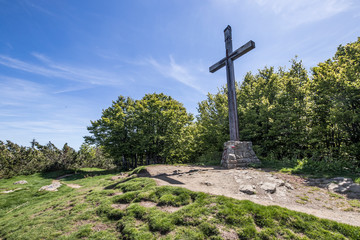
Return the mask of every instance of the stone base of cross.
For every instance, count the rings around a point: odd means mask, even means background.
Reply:
[[[260,160],[256,156],[252,148],[252,143],[239,141],[239,137],[237,109],[236,99],[235,80],[234,68],[233,61],[255,48],[255,43],[252,41],[250,41],[241,47],[234,51],[232,47],[232,38],[231,27],[227,26],[224,31],[226,53],[226,57],[225,57],[210,67],[209,70],[212,74],[213,73],[225,66],[226,68],[228,99],[229,118],[230,140],[224,144],[224,149],[223,156],[221,161],[221,165],[226,168],[230,168],[243,167],[255,164],[260,164]]]
[[[260,161],[257,157],[252,147],[252,142],[248,141],[229,141],[225,143],[224,144],[224,151],[222,156],[221,165],[222,166],[229,169],[241,167],[245,167],[262,164],[261,163]]]

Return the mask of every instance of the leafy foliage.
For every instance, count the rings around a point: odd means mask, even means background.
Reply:
[[[335,167],[340,170],[351,169],[356,172],[360,170],[360,37],[358,41],[338,48],[334,58],[318,65],[312,69],[310,77],[300,60],[294,59],[289,69],[279,68],[277,72],[271,67],[265,67],[256,74],[248,73],[242,84],[237,86],[239,125],[241,140],[252,141],[256,154],[265,161],[270,159],[297,164],[297,159],[307,159],[304,166],[298,169],[309,169],[333,172]],[[206,156],[210,152],[221,152],[223,143],[228,137],[227,88],[222,88],[215,94],[209,94],[207,99],[199,103],[198,130],[197,139],[199,143],[201,153]]]
[[[340,46],[334,58],[318,65],[317,67],[313,68],[313,78],[310,87],[310,91],[314,94],[310,96],[311,114],[312,121],[310,126],[311,130],[310,132],[314,148],[323,155],[328,156],[335,156],[346,157],[346,159],[353,158],[359,160],[360,156],[360,37],[357,42],[352,43],[345,46]],[[360,167],[360,161],[356,162]]]
[[[46,145],[41,145],[34,140],[32,142],[32,147],[28,147],[20,146],[10,141],[4,143],[0,140],[0,178],[6,177],[6,178],[18,175],[26,175],[38,172],[58,170],[76,170],[82,167],[90,167],[113,168],[115,167],[112,162],[112,158],[105,158],[100,148],[96,148],[85,144],[83,144],[78,152],[66,144],[65,143],[62,149],[58,149],[55,145],[50,142]]]
[[[180,103],[168,96],[154,93],[155,94],[147,94],[140,100],[134,100],[120,96],[117,101],[113,102],[112,106],[104,110],[101,119],[92,122],[88,129],[92,135],[84,138],[89,143],[103,146],[106,152],[117,160],[117,164],[125,168],[154,163],[188,162],[193,150],[191,146],[194,140],[192,132],[194,131],[192,115],[187,113],[185,108]]]

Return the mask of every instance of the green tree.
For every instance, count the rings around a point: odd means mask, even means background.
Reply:
[[[151,162],[156,163],[163,163],[167,161],[174,162],[181,160],[176,158],[182,158],[180,153],[178,150],[182,144],[186,145],[186,141],[184,141],[185,128],[192,124],[193,118],[191,114],[188,114],[182,104],[172,98],[161,93],[162,94],[147,94],[140,100],[136,101],[135,108],[135,115],[136,137],[141,149],[139,155],[143,154],[145,156],[147,164]]]
[[[94,144],[98,146],[102,146],[106,154],[114,158],[118,165],[124,165],[123,159],[132,157],[132,147],[133,143],[131,137],[130,137],[134,131],[132,122],[134,119],[134,102],[130,97],[126,98],[120,95],[117,100],[113,102],[112,106],[104,110],[100,119],[95,121],[91,121],[91,126],[87,127],[92,136],[86,136],[85,141],[90,144]]]
[[[206,154],[209,152],[220,152],[223,150],[223,146],[224,142],[228,141],[229,137],[229,126],[228,111],[227,88],[223,87],[215,94],[208,94],[206,100],[204,100],[198,104],[198,110],[199,114],[197,117],[197,129],[196,142],[198,143],[198,147],[201,154]]]
[[[312,119],[311,126],[311,135],[313,148],[321,154],[333,157],[342,157],[356,159],[360,159],[360,37],[358,41],[339,47],[334,57],[323,63],[318,64],[318,66],[313,68],[313,78],[310,85],[311,93],[311,115]]]
[[[252,141],[255,149],[258,155],[265,157],[272,155],[277,158],[300,156],[304,155],[307,144],[306,134],[307,118],[307,86],[309,79],[306,71],[301,62],[294,59],[289,70],[279,68],[279,71],[275,72],[273,67],[261,69],[256,75],[248,73],[241,85],[236,85],[238,107],[240,140]],[[199,112],[198,121],[199,133],[198,140],[201,145],[201,150],[204,154],[209,151],[221,151],[223,143],[228,140],[229,131],[228,122],[227,90],[224,86],[216,95],[208,94],[207,100],[202,101],[199,105]]]
[[[91,122],[92,125],[88,127],[89,132],[94,135],[85,137],[86,141],[91,144],[96,144],[103,147],[106,152],[117,160],[117,164],[127,168],[129,166],[134,167],[140,164],[161,163],[179,161],[187,161],[186,151],[179,151],[189,144],[190,139],[185,136],[188,131],[184,129],[192,125],[193,116],[187,113],[183,105],[169,96],[153,93],[155,94],[147,94],[140,100],[135,101],[130,98],[119,97],[117,101],[110,107],[104,111],[101,119]]]

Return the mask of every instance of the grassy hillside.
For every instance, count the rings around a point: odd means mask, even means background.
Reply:
[[[37,174],[0,180],[0,192],[13,189],[18,189],[11,193],[0,193],[0,239],[177,239],[233,239],[237,238],[242,239],[360,239],[360,228],[327,220],[320,219],[313,216],[288,210],[280,207],[272,206],[263,206],[247,201],[241,201],[221,196],[214,196],[202,193],[194,192],[182,188],[166,186],[157,187],[153,179],[136,177],[136,174],[123,176],[114,180],[111,176],[120,175],[96,169],[86,169],[77,174],[61,179],[62,185],[57,192],[42,192],[38,191],[40,187],[51,183],[53,179],[65,174],[64,172],[54,172],[47,174]],[[28,185],[13,185],[17,180],[28,180]],[[78,184],[82,188],[74,189],[64,184]]]

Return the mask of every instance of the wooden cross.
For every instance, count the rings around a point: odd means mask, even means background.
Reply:
[[[228,93],[229,122],[230,136],[230,141],[238,141],[239,139],[238,119],[236,99],[235,82],[234,68],[233,61],[255,48],[255,43],[251,40],[233,52],[232,47],[232,40],[231,27],[228,25],[224,31],[226,53],[226,57],[222,59],[210,67],[209,70],[212,73],[216,72],[216,71],[225,66],[226,66],[227,83]]]

